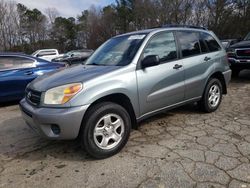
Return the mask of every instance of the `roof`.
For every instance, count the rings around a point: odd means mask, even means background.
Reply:
[[[209,30],[206,28],[201,26],[187,25],[172,24],[165,24],[167,25],[163,25],[162,28],[183,28],[196,29],[205,30]]]
[[[26,53],[22,53],[8,52],[0,52],[0,56],[17,56],[31,58],[39,62],[49,62],[49,61],[39,58],[29,55],[25,54]]]
[[[57,52],[57,49],[39,49],[35,51],[43,51],[52,50],[56,50]]]
[[[166,25],[165,25],[153,28],[142,30],[135,31],[115,36],[114,38],[116,37],[130,35],[136,35],[136,34],[140,35],[144,34],[146,35],[154,31],[161,30],[165,30],[163,29],[168,30],[166,29],[176,30],[185,29],[190,30],[207,31],[209,30],[204,27],[188,25],[182,25],[172,24],[168,24]]]
[[[140,35],[147,34],[151,33],[151,32],[156,30],[160,28],[155,29],[157,28],[154,29],[148,29],[135,31],[122,34],[115,36],[114,39],[116,37],[130,35],[136,35],[136,34]]]

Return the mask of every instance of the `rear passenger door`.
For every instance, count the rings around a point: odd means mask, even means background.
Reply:
[[[181,60],[178,60],[177,51],[177,47],[175,39],[173,32],[160,32],[151,37],[143,51],[141,55],[141,60],[146,57],[150,55],[158,55],[161,63],[157,66],[148,67],[144,69],[140,68],[136,71],[138,87],[139,100],[141,115],[145,115],[146,114],[165,107],[175,104],[184,100],[184,73]]]
[[[202,96],[204,88],[206,84],[207,79],[210,73],[213,72],[214,66],[213,68],[213,63],[219,59],[214,58],[216,55],[210,50],[215,50],[216,47],[209,49],[208,45],[209,43],[215,45],[211,40],[210,35],[204,32],[192,31],[177,31],[177,37],[179,42],[180,48],[183,64],[185,71],[185,100],[188,100],[198,98]],[[216,48],[220,48],[219,44]]]

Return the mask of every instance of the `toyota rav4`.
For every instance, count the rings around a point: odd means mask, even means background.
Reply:
[[[72,139],[79,138],[81,144],[86,151],[95,158],[104,158],[114,155],[124,147],[128,140],[132,128],[136,127],[138,122],[157,113],[171,109],[189,103],[197,102],[205,112],[214,112],[219,106],[222,100],[222,95],[227,93],[227,88],[231,75],[226,52],[213,32],[201,28],[189,27],[176,27],[165,26],[165,27],[133,32],[113,37],[98,48],[85,64],[73,67],[48,75],[44,75],[29,84],[26,89],[26,97],[19,103],[24,118],[29,126],[47,138],[52,139]]]

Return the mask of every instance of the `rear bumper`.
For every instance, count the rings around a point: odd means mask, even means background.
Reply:
[[[55,140],[69,140],[77,138],[82,122],[83,117],[89,105],[82,106],[78,107],[62,108],[39,108],[32,106],[23,99],[20,103],[20,108],[22,112],[22,115],[28,126],[45,138]],[[53,126],[58,128],[56,132],[54,131]]]

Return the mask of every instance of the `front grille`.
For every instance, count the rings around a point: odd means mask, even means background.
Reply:
[[[250,57],[250,48],[248,49],[240,49],[236,51],[238,57]]]
[[[33,105],[38,106],[40,104],[41,98],[42,93],[40,92],[29,89],[26,89],[25,96],[27,101]]]

